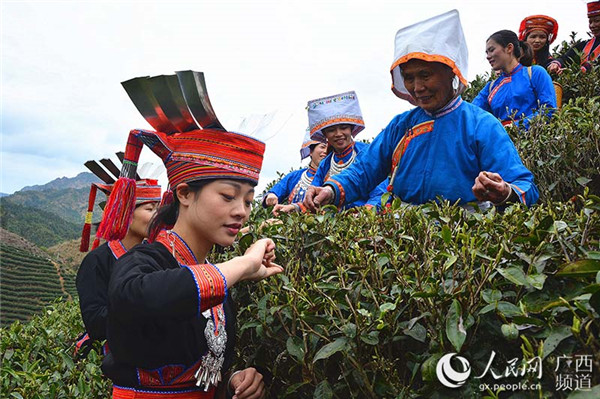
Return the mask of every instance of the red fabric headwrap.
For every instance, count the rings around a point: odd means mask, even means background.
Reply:
[[[595,15],[600,15],[600,1],[596,1],[587,4],[587,8],[588,14],[587,12],[588,17],[597,16]]]
[[[544,15],[535,15],[524,18],[521,22],[519,29],[519,40],[525,40],[530,33],[535,30],[542,30],[547,34],[548,38],[548,43],[551,44],[556,39],[558,28],[558,24],[556,20],[548,16]]]

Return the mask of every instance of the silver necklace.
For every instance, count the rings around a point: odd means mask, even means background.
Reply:
[[[332,156],[330,162],[330,166],[329,175],[332,176],[338,174],[342,171],[347,167],[352,164],[355,159],[357,154],[355,150],[353,148],[351,156],[345,163],[339,164],[335,161],[335,155]]]
[[[208,348],[208,352],[203,357],[199,368],[195,375],[197,380],[196,385],[200,386],[204,385],[203,389],[206,391],[212,386],[217,386],[222,379],[221,371],[224,361],[225,350],[227,341],[227,333],[225,329],[225,320],[223,306],[217,306],[213,308],[205,311],[201,314],[207,319],[207,323],[204,332]],[[212,309],[216,309],[215,316],[218,320],[218,326],[215,333],[215,324],[212,317]]]

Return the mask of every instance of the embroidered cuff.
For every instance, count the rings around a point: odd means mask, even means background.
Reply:
[[[525,205],[527,205],[525,194],[527,193],[514,184],[509,184],[514,192],[516,193],[519,199],[519,201]]]
[[[328,186],[332,188],[334,192],[334,197],[333,202],[338,208],[342,207],[345,201],[345,193],[344,189],[340,183],[332,179],[328,179],[325,183],[324,186]]]
[[[198,292],[198,304],[197,317],[200,317],[202,312],[224,302],[224,301],[227,296],[227,283],[221,271],[215,266],[211,264],[199,264],[197,265],[184,266],[192,273]]]

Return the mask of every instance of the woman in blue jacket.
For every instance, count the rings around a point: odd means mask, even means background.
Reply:
[[[540,112],[543,112],[550,117],[556,107],[556,96],[554,87],[550,76],[543,67],[537,65],[531,66],[532,52],[528,44],[519,40],[514,32],[507,30],[501,30],[490,36],[486,43],[486,53],[487,59],[493,69],[501,73],[499,77],[485,86],[473,101],[474,104],[491,113],[505,126],[515,122],[526,128],[529,128],[529,120]]]

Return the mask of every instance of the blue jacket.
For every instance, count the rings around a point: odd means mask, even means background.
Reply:
[[[377,183],[373,185],[371,189],[361,192],[361,194],[350,201],[346,201],[341,207],[345,209],[367,205],[377,207],[381,207],[381,198],[383,194],[387,192],[387,188],[389,181],[386,176],[382,176]],[[327,180],[329,173],[331,163],[331,159],[335,156],[338,161],[337,156],[332,152],[325,158],[321,162],[313,180],[312,185],[315,186],[322,186]],[[369,147],[369,144],[361,142],[355,142],[352,150],[357,152],[357,157],[353,163],[354,164],[359,155]],[[340,159],[342,162],[346,162],[352,154],[350,153]],[[348,168],[352,166],[351,164]]]
[[[521,202],[527,205],[535,203],[539,196],[532,173],[524,166],[510,138],[499,121],[490,114],[458,97],[436,115],[432,115],[419,107],[396,116],[365,150],[361,152],[353,164],[341,173],[331,177],[328,183],[336,192],[336,205],[340,206],[340,201],[352,202],[365,196],[392,172],[389,190],[396,196],[409,203],[420,204],[433,200],[439,196],[452,202],[458,201],[462,204],[477,201],[471,189],[480,171],[497,172],[518,195]]]
[[[556,107],[556,93],[550,76],[543,67],[537,65],[531,66],[531,76],[530,78],[528,68],[519,64],[510,75],[503,74],[495,80],[487,84],[479,93],[472,103],[492,114],[503,122],[509,122],[514,114],[514,120],[521,120],[525,128],[529,128],[529,119],[539,113],[539,108],[544,104],[547,115],[551,117]]]

